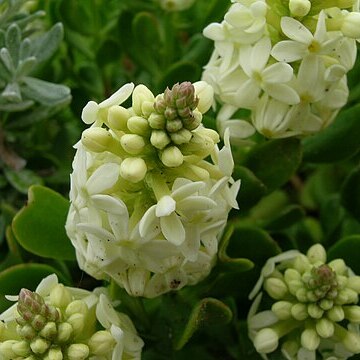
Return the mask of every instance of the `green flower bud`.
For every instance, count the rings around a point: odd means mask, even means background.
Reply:
[[[132,94],[132,108],[136,114],[140,116],[145,114],[142,113],[142,104],[145,102],[154,102],[155,98],[151,91],[145,86],[141,84],[141,85],[136,86]]]
[[[315,329],[310,328],[304,330],[301,335],[301,344],[304,348],[308,350],[313,351],[317,349],[320,343],[320,338]]]
[[[302,321],[308,318],[307,306],[305,304],[299,303],[295,303],[291,308],[291,313],[293,317],[297,320]]]
[[[347,37],[354,39],[359,39],[360,37],[360,13],[358,12],[350,12],[344,17],[341,28],[341,32]]]
[[[89,349],[90,349],[90,353],[95,355],[102,356],[106,355],[115,345],[115,341],[113,337],[109,331],[98,331],[94,334],[93,334],[88,343]]]
[[[46,339],[51,340],[55,339],[57,335],[57,327],[55,322],[48,322],[42,329],[39,334]]]
[[[130,154],[135,155],[141,153],[145,146],[145,142],[143,137],[139,135],[135,134],[126,134],[121,137],[120,141],[121,145],[126,152]]]
[[[288,270],[287,268],[284,274],[284,279],[287,284],[291,281],[295,280],[296,281],[301,281],[301,275],[297,270],[290,268]]]
[[[151,113],[148,119],[148,122],[151,128],[160,130],[165,128],[166,122],[164,116],[156,113]]]
[[[334,322],[338,322],[342,321],[345,317],[345,314],[342,306],[338,305],[334,305],[330,310],[328,310],[326,314],[329,319]]]
[[[18,354],[15,354],[13,350],[13,345],[18,342],[15,340],[7,340],[5,341],[0,343],[0,355],[2,355],[2,358],[7,359],[16,359],[17,355]]]
[[[326,261],[327,257],[326,252],[323,246],[319,244],[314,244],[316,245],[311,246],[307,252],[307,257],[312,264],[314,264],[317,262],[326,263]]]
[[[291,310],[291,309],[293,305],[291,302],[285,301],[278,301],[272,305],[271,309],[274,313],[279,319],[280,320],[286,320],[292,317]]]
[[[324,310],[320,308],[317,304],[313,303],[314,304],[309,304],[307,307],[308,314],[313,318],[315,319],[319,319],[323,316],[324,312]]]
[[[142,103],[141,110],[142,114],[147,118],[148,117],[154,112],[154,101],[145,101]]]
[[[296,296],[297,292],[304,289],[306,291],[303,286],[304,286],[302,281],[296,280],[292,280],[288,282],[287,281],[288,288],[290,293]]]
[[[60,323],[58,327],[57,342],[62,343],[64,343],[68,341],[73,334],[73,330],[72,326],[68,323],[66,322],[62,322],[64,323]]]
[[[323,318],[319,320],[316,323],[315,328],[316,326],[316,331],[320,337],[324,338],[328,338],[334,335],[334,323],[328,319],[327,318]]]
[[[353,323],[360,323],[360,306],[355,306],[355,305],[353,306],[345,306],[343,307],[346,320],[347,319]]]
[[[180,119],[176,118],[167,121],[166,126],[166,130],[170,133],[174,133],[182,129],[183,127],[182,121]]]
[[[291,13],[292,16],[297,17],[302,17],[306,16],[309,12],[311,8],[311,2],[308,0],[290,0],[289,3],[289,9]]]
[[[30,342],[30,347],[34,354],[44,354],[48,349],[50,344],[49,343],[49,342],[42,338],[39,337]]]
[[[269,278],[267,279],[266,279],[264,284],[264,288],[270,296],[274,299],[279,300],[285,297],[288,292],[288,289],[285,283],[281,279],[275,278]]]
[[[354,304],[358,303],[358,293],[353,290],[349,288],[345,288],[345,289],[340,290],[337,297],[336,296],[335,303],[338,305],[350,304]]]
[[[113,145],[114,139],[110,132],[103,128],[99,127],[93,127],[83,131],[81,141],[84,146],[89,150],[95,152],[101,152],[108,151],[111,146]]]
[[[253,341],[257,352],[262,353],[270,353],[274,351],[278,346],[279,338],[277,334],[273,329],[269,328],[264,328],[259,331],[256,335]]]
[[[170,136],[172,141],[177,145],[188,143],[192,137],[192,133],[188,130],[184,128],[174,133],[171,133]]]
[[[72,344],[68,347],[67,351],[67,355],[69,360],[84,360],[88,357],[90,352],[88,346],[84,344]]]
[[[204,81],[198,81],[193,84],[193,85],[195,89],[195,93],[197,97],[199,100],[197,105],[197,109],[203,114],[207,112],[210,108],[212,105],[214,101],[214,91],[212,87]]]
[[[319,302],[319,306],[324,310],[328,310],[332,308],[334,304],[333,300],[324,299]]]
[[[36,331],[35,331],[31,325],[27,324],[28,325],[21,326],[19,327],[18,332],[19,336],[27,340],[30,340],[36,337],[37,335]]]
[[[161,130],[153,130],[151,134],[150,141],[153,146],[160,150],[166,147],[171,141],[170,137],[167,134],[167,133]]]
[[[130,117],[130,114],[128,110],[123,107],[119,106],[113,106],[109,108],[108,112],[107,121],[108,125],[111,129],[123,131],[128,131],[127,122]]]
[[[183,155],[179,149],[175,146],[168,146],[162,151],[161,156],[161,160],[164,165],[168,167],[177,167],[183,164],[184,159]]]
[[[48,352],[44,359],[45,360],[63,360],[63,354],[60,348],[50,348]]]
[[[63,284],[58,284],[51,290],[50,295],[50,301],[52,305],[61,309],[65,309],[72,300],[72,298],[71,293],[67,290]]]
[[[65,311],[66,316],[69,317],[74,314],[80,313],[86,316],[88,313],[88,307],[84,301],[80,300],[74,300],[68,305]]]
[[[31,322],[31,326],[37,331],[39,331],[43,328],[46,323],[46,321],[45,317],[39,314],[38,314],[34,316]]]
[[[345,347],[350,351],[355,354],[356,354],[360,353],[360,336],[359,334],[348,331],[347,332],[346,336],[343,337],[342,342]]]
[[[28,342],[23,340],[24,341],[18,341],[13,344],[12,347],[13,352],[18,356],[26,357],[26,356],[30,355],[31,351],[30,347]]]
[[[147,171],[147,167],[145,161],[141,158],[133,157],[135,158],[128,158],[124,159],[120,166],[120,174],[122,178],[133,183],[137,183],[144,179],[145,176]]]
[[[147,119],[144,118],[140,116],[133,116],[128,119],[127,125],[130,131],[133,133],[138,135],[147,137],[149,135],[150,131],[150,127]]]
[[[352,276],[348,278],[347,279],[347,284],[345,285],[358,293],[360,293],[360,276]]]
[[[85,317],[84,315],[80,313],[75,313],[77,314],[73,314],[65,321],[68,323],[72,326],[73,330],[73,336],[77,336],[81,335],[85,325]]]
[[[335,259],[328,263],[328,266],[338,275],[347,275],[348,269],[343,259]]]
[[[301,274],[311,269],[311,265],[307,256],[303,255],[304,254],[300,254],[294,259],[293,266],[291,266]]]

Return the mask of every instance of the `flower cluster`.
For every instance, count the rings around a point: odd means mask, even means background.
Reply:
[[[356,56],[356,39],[360,39],[360,17],[358,0],[311,1],[307,0],[232,0],[232,4],[221,23],[213,23],[204,28],[204,35],[214,41],[215,47],[213,54],[203,73],[203,79],[212,85],[223,106],[218,115],[218,125],[221,133],[226,127],[232,128],[232,136],[240,141],[252,135],[256,130],[268,138],[277,138],[314,133],[329,125],[340,109],[347,102],[348,92],[346,73],[353,67]],[[250,122],[242,119],[230,119],[238,109],[247,109],[251,111]]]
[[[260,279],[250,295],[251,298],[257,296],[250,310],[248,318],[249,334],[257,351],[264,356],[277,350],[281,340],[281,352],[286,359],[293,360],[317,359],[316,354],[321,355],[325,359],[342,360],[360,352],[360,306],[357,305],[360,291],[360,276],[356,276],[346,265],[342,259],[336,259],[326,263],[326,250],[318,243],[309,249],[306,256],[295,250],[289,251],[268,260],[262,271]],[[262,293],[257,294],[262,286],[271,299],[271,310],[257,311],[261,306]]]
[[[207,83],[201,81],[194,84],[187,82],[175,85],[156,97],[143,85],[126,84],[108,99],[98,104],[91,100],[84,108],[81,119],[92,126],[83,132],[81,140],[76,146],[77,151],[74,158],[70,197],[71,203],[66,225],[67,232],[75,248],[79,265],[82,269],[97,279],[113,280],[130,294],[136,296],[154,297],[169,291],[179,289],[187,284],[195,284],[208,274],[214,262],[220,235],[226,223],[229,210],[237,207],[236,198],[240,183],[233,180],[231,174],[234,166],[228,136],[225,136],[225,145],[220,151],[216,144],[219,140],[218,133],[201,125],[202,116],[210,107],[213,101],[213,90]],[[132,106],[128,108],[120,106],[132,93]]]
[[[74,360],[97,359],[109,360],[130,359],[140,359],[143,341],[137,334],[132,322],[125,314],[116,312],[106,296],[105,289],[99,288],[91,292],[81,289],[66,287],[58,282],[56,275],[50,275],[39,284],[35,292],[25,289],[21,290],[19,296],[9,298],[18,302],[0,315],[0,358],[5,360],[18,359],[33,359],[56,360],[65,359]]]

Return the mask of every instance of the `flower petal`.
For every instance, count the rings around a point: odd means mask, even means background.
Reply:
[[[287,82],[291,80],[293,76],[293,68],[288,64],[284,62],[278,62],[267,67],[262,73],[262,78],[264,82],[269,83],[282,83]]]
[[[160,219],[160,223],[162,232],[167,240],[171,243],[177,246],[181,245],[185,240],[185,230],[183,225],[179,217],[174,213],[173,213],[168,216],[161,217]]]
[[[81,118],[85,124],[91,124],[95,122],[97,118],[97,116],[99,109],[99,105],[94,101],[89,101],[85,106],[82,111]]]
[[[96,169],[86,182],[86,188],[89,194],[93,195],[104,192],[104,191],[109,189],[114,186],[118,179],[120,174],[120,168],[119,164],[113,163],[104,163]]]
[[[202,188],[205,186],[205,183],[201,181],[196,181],[198,182],[190,182],[184,185],[183,185],[172,192],[172,198],[176,201],[178,201],[196,193]]]
[[[132,83],[128,83],[124,85],[113,94],[107,99],[101,102],[99,105],[100,108],[105,108],[110,107],[114,105],[119,105],[125,101],[129,98],[134,88],[134,84]]]
[[[176,206],[176,202],[171,196],[167,195],[165,195],[159,200],[156,206],[156,208],[155,215],[158,217],[168,216],[169,215],[175,211]]]
[[[309,44],[313,40],[313,36],[311,32],[300,22],[290,17],[282,17],[281,20],[281,28],[284,34],[289,38],[296,41],[297,42],[305,44]]]
[[[290,62],[296,61],[302,59],[307,53],[307,45],[294,41],[288,40],[278,42],[272,49],[271,54],[275,59],[279,61]]]

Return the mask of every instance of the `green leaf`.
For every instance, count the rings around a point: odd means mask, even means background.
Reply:
[[[2,312],[14,303],[12,303],[4,298],[5,295],[17,295],[20,291],[22,287],[34,291],[42,279],[51,274],[55,273],[58,277],[59,281],[66,284],[67,280],[55,269],[49,265],[43,264],[32,263],[30,264],[19,264],[8,268],[0,273],[0,312]]]
[[[3,92],[1,93],[1,97],[10,102],[20,103],[22,99],[20,89],[18,83],[14,82],[15,83],[8,83],[5,88]]]
[[[256,177],[252,171],[245,167],[237,165],[235,165],[234,171],[233,175],[234,179],[241,179],[241,189],[238,194],[237,200],[242,211],[246,210],[250,208],[254,205],[265,195],[266,191],[266,186]]]
[[[222,302],[216,299],[212,298],[206,298],[201,300],[196,304],[191,313],[184,330],[179,338],[175,343],[174,346],[176,350],[179,350],[187,343],[194,333],[203,327],[218,325],[222,325],[226,324],[230,322],[232,318],[232,313],[229,307]]]
[[[360,165],[349,174],[344,183],[341,190],[341,201],[344,207],[360,222]]]
[[[59,194],[52,190],[43,186],[36,185],[29,188],[28,204],[20,210],[14,218],[12,226],[15,235],[19,243],[28,251],[43,257],[61,260],[75,260],[75,252],[73,247],[65,232],[65,224],[69,206],[69,202]]]
[[[35,78],[29,77],[24,77],[22,80],[24,84],[22,88],[22,93],[29,98],[38,102],[43,105],[50,106],[62,104],[70,101],[70,89],[66,86],[52,83]]]
[[[6,168],[8,169],[4,169],[4,172],[6,177],[9,182],[15,189],[24,194],[27,194],[29,187],[36,184],[39,185],[43,184],[43,182],[42,178],[37,175],[32,171],[28,169],[24,169],[17,171],[13,170]]]
[[[349,109],[341,111],[333,123],[327,128],[315,135],[307,138],[303,140],[303,157],[305,161],[310,162],[318,163],[337,162],[349,158],[359,151],[360,147],[359,137],[360,129],[360,123],[359,119],[360,115],[360,104]]]
[[[267,188],[268,192],[270,192],[285,184],[295,172],[300,164],[301,160],[301,144],[299,140],[294,138],[288,138],[290,139],[271,140],[259,145],[255,147],[249,152],[244,165],[250,169],[258,179],[264,183]]]
[[[360,275],[360,264],[359,260],[360,246],[360,235],[356,234],[357,235],[353,235],[340,239],[339,241],[329,248],[328,253],[327,251],[329,261],[335,259],[339,258],[343,259],[348,266],[358,275]]]
[[[50,58],[54,53],[59,46],[62,40],[63,36],[63,27],[61,23],[57,23],[47,32],[44,35],[36,37],[33,41],[33,46],[35,50],[32,55],[35,56],[38,62],[42,62]]]
[[[263,224],[263,227],[271,231],[278,231],[289,227],[300,220],[305,216],[305,211],[300,205],[293,204],[284,208],[281,212],[277,213],[274,217],[270,219]]]
[[[20,60],[18,67],[16,71],[16,76],[18,79],[23,77],[30,73],[35,66],[37,62],[35,57],[29,57],[23,60]]]
[[[4,64],[6,69],[10,74],[14,74],[15,70],[15,66],[12,58],[10,53],[7,48],[2,48],[0,51],[0,58],[3,63]]]
[[[19,56],[21,40],[21,33],[20,29],[17,24],[13,23],[8,28],[6,32],[5,39],[5,44],[13,61],[15,67],[17,67],[18,62],[19,60]]]

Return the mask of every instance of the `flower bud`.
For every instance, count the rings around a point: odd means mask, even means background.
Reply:
[[[309,260],[312,264],[315,264],[317,262],[326,263],[327,255],[326,257],[326,252],[323,246],[319,244],[316,244],[312,246],[308,249],[307,256]]]
[[[144,118],[140,116],[133,116],[128,119],[127,125],[130,131],[135,134],[143,136],[147,136],[149,135],[150,127],[148,121]]]
[[[281,320],[286,320],[290,318],[291,318],[291,309],[293,305],[291,302],[285,301],[279,301],[273,304],[271,309],[277,317]]]
[[[328,338],[334,335],[334,323],[328,319],[326,318],[322,318],[316,322],[316,331],[320,337],[324,338]]]
[[[60,348],[50,348],[44,360],[63,360],[63,354]]]
[[[58,284],[51,290],[50,295],[50,302],[52,305],[61,309],[65,309],[71,301],[72,299],[71,293],[67,290],[63,284]]]
[[[338,275],[343,275],[347,274],[348,269],[343,259],[335,259],[328,263],[328,265]]]
[[[343,307],[346,320],[347,319],[353,323],[360,323],[360,306],[355,306],[355,305],[353,306],[345,306]]]
[[[269,328],[264,328],[259,331],[255,336],[254,340],[253,340],[255,348],[256,348],[257,352],[262,353],[270,353],[274,351],[278,346],[278,344],[279,338],[277,334],[273,329]]]
[[[350,332],[352,331],[347,331],[346,335],[343,337],[342,342],[342,343],[346,348],[347,349],[353,353],[356,354],[360,353],[360,336],[358,333]]]
[[[34,354],[44,354],[48,349],[50,344],[44,339],[39,337],[35,339],[30,343],[30,347]]]
[[[161,155],[161,160],[164,165],[168,167],[177,167],[183,164],[184,159],[183,155],[179,149],[175,146],[169,146],[164,149]]]
[[[106,151],[111,151],[116,153],[116,149],[118,146],[117,141],[113,137],[111,133],[104,128],[98,127],[93,127],[83,131],[81,139],[82,144],[89,150],[98,153]]]
[[[286,283],[288,283],[293,280],[300,281],[301,281],[301,275],[297,270],[290,268],[288,270],[287,268],[284,274],[284,279]]]
[[[315,319],[319,319],[323,316],[324,310],[320,308],[317,304],[313,303],[307,306],[307,309],[309,316]]]
[[[350,12],[344,17],[343,22],[341,28],[341,32],[346,36],[353,39],[360,39],[360,13],[358,12]]]
[[[332,308],[334,303],[332,300],[326,299],[322,299],[319,303],[319,305],[322,309],[326,311],[327,310],[328,310]]]
[[[46,321],[45,317],[39,314],[36,314],[33,318],[31,322],[31,326],[37,331],[39,331],[43,328],[46,323]]]
[[[311,266],[309,260],[306,255],[300,254],[294,259],[294,261],[293,268],[297,270],[298,272],[302,274],[306,271],[310,270]]]
[[[58,327],[57,342],[62,343],[64,343],[68,341],[72,335],[73,334],[73,330],[72,326],[68,323],[66,322],[62,322],[64,323],[60,323]]]
[[[184,128],[175,133],[171,133],[170,136],[172,141],[177,145],[188,143],[192,137],[192,133],[188,130]]]
[[[45,325],[42,329],[39,334],[46,339],[51,340],[57,337],[57,327],[55,322],[49,322],[45,324]]]
[[[153,146],[160,150],[166,147],[171,141],[170,137],[169,137],[165,131],[159,130],[153,130],[151,134],[150,141]]]
[[[133,157],[135,158],[128,158],[124,159],[120,166],[120,173],[121,177],[133,183],[136,183],[144,179],[145,176],[147,171],[147,167],[145,161],[141,158]]]
[[[313,351],[317,349],[320,343],[320,338],[316,331],[314,329],[310,328],[304,330],[301,335],[301,343],[303,347],[311,351]]]
[[[86,360],[89,355],[89,348],[87,345],[83,344],[72,344],[68,347],[67,351],[67,355],[69,360]]]
[[[76,314],[73,314],[65,321],[71,325],[74,333],[74,336],[80,335],[84,328],[85,324],[85,317],[83,314],[79,313],[74,313]]]
[[[204,81],[198,81],[193,84],[193,85],[195,89],[195,95],[198,97],[199,101],[197,107],[198,110],[203,114],[207,112],[210,108],[212,105],[214,101],[214,92],[213,88],[209,84]]]
[[[307,302],[308,300],[308,296],[307,298],[308,292],[304,287],[303,287],[296,289],[295,295],[298,301],[303,302]],[[292,289],[290,287],[290,291],[293,295]]]
[[[309,12],[311,8],[311,2],[308,0],[290,0],[289,3],[289,9],[291,13],[292,16],[297,17],[302,17],[306,16]]]
[[[163,115],[155,113],[151,113],[148,119],[148,122],[151,128],[161,130],[159,129],[164,129],[166,124],[166,121]]]
[[[302,321],[308,318],[307,306],[305,304],[301,303],[295,303],[291,308],[291,313],[293,317],[297,320]]]
[[[145,146],[145,142],[143,137],[139,135],[135,134],[126,134],[121,137],[120,141],[121,145],[126,152],[133,155],[139,154],[143,150]]]
[[[29,355],[31,351],[30,347],[27,341],[17,341],[12,345],[12,349],[15,354],[19,356],[25,357]]]
[[[154,112],[154,102],[152,101],[145,101],[142,103],[141,110],[142,114],[147,118],[149,116]]]
[[[267,278],[264,284],[264,288],[270,296],[274,299],[279,300],[284,298],[288,292],[288,289],[285,283],[281,279],[275,278]]]
[[[14,340],[7,340],[5,341],[0,343],[0,355],[2,355],[1,359],[2,358],[7,359],[14,359],[17,357],[17,353],[16,355],[13,350],[13,345],[18,341]]]
[[[27,340],[30,340],[36,337],[37,335],[36,331],[35,331],[31,325],[27,324],[28,325],[21,326],[18,331],[18,334],[23,338]]]
[[[351,288],[352,289],[358,293],[360,293],[360,276],[352,276],[348,278],[347,279],[347,287]]]
[[[82,315],[87,315],[88,311],[88,307],[84,301],[80,300],[74,300],[68,305],[65,311],[66,316],[69,317],[74,314],[79,313],[84,314]]]
[[[335,303],[338,305],[351,304],[353,303],[354,304],[358,303],[358,294],[353,290],[349,288],[345,288],[345,289],[340,290],[337,297],[336,296]]]
[[[338,322],[342,321],[345,317],[344,311],[342,306],[338,305],[334,305],[330,310],[328,310],[326,314],[329,319],[334,322]]]
[[[151,91],[145,86],[141,84],[135,87],[132,94],[132,107],[135,113],[140,116],[143,115],[142,110],[142,103],[146,101],[153,102],[154,102],[155,98]]]
[[[109,108],[107,118],[107,122],[110,128],[114,130],[126,131],[128,130],[127,123],[128,119],[130,118],[130,114],[128,110],[123,107],[119,106],[113,106]]]
[[[109,331],[98,331],[94,334],[93,334],[88,343],[89,349],[90,349],[90,353],[95,355],[102,356],[109,352],[115,345],[115,341],[113,337]]]

